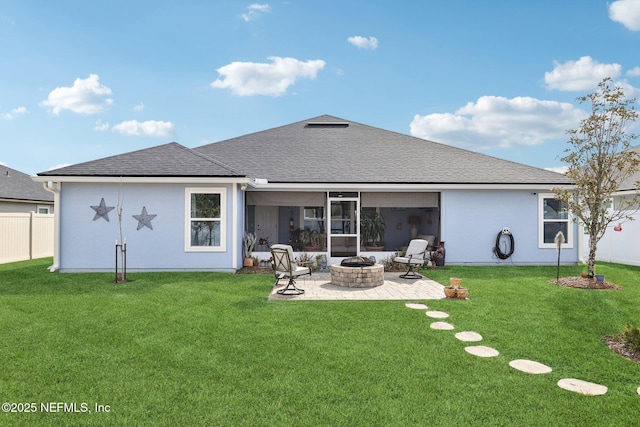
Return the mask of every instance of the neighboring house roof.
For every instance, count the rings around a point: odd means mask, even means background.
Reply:
[[[173,143],[44,172],[38,176],[122,177],[248,177],[254,179],[265,179],[271,183],[432,184],[539,184],[551,186],[572,184],[570,180],[561,174],[414,137],[326,115],[218,142],[192,149]]]
[[[263,178],[270,182],[325,183],[387,183],[454,184],[458,183],[471,184],[533,184],[566,185],[572,182],[561,174],[414,137],[341,119],[333,116],[325,115],[271,129],[198,147],[193,150],[218,159],[253,178]]]
[[[33,181],[29,175],[8,167],[0,165],[0,200],[6,200],[23,202],[52,203],[54,199],[53,193],[47,191],[43,188],[42,183],[37,183]]]
[[[167,144],[69,166],[45,172],[39,173],[38,176],[73,176],[96,177],[231,177],[244,176],[243,174],[235,171],[220,161],[207,156],[176,143],[172,142]]]
[[[636,173],[628,177],[621,183],[619,187],[619,191],[638,191],[637,183],[640,182],[640,172],[636,172]],[[640,156],[640,145],[628,149],[634,151]]]

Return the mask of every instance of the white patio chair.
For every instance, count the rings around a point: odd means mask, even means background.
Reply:
[[[405,256],[399,257],[395,257],[394,262],[407,265],[408,270],[405,274],[398,276],[402,278],[416,279],[424,277],[414,271],[414,267],[419,267],[424,264],[426,252],[428,245],[428,241],[421,239],[414,239],[411,240],[406,252]]]
[[[295,282],[295,278],[304,275],[311,275],[311,268],[308,266],[302,266],[297,264],[293,255],[293,250],[291,245],[275,244],[271,248],[271,252],[272,256],[274,273],[276,280],[273,286],[277,286],[280,279],[289,278],[288,284],[284,288],[277,291],[278,294],[285,295],[298,295],[304,293],[305,291],[296,287]]]

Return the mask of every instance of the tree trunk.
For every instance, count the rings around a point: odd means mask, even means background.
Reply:
[[[591,236],[589,238],[589,244],[588,267],[588,274],[587,272],[589,278],[594,278],[595,276],[596,250],[597,252],[597,243],[596,239]]]

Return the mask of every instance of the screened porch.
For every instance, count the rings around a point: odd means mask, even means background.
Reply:
[[[277,243],[291,244],[295,251],[308,253],[312,255],[326,254],[328,259],[360,255],[373,255],[381,257],[406,248],[411,238],[433,235],[437,244],[440,234],[440,194],[436,192],[315,192],[254,191],[246,194],[245,231],[255,233],[257,240],[254,255],[261,259],[268,259],[270,245]]]

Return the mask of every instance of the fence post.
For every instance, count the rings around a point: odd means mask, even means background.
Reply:
[[[29,259],[31,260],[33,259],[34,235],[34,226],[35,216],[34,218],[35,213],[32,211],[30,211],[29,232]]]

